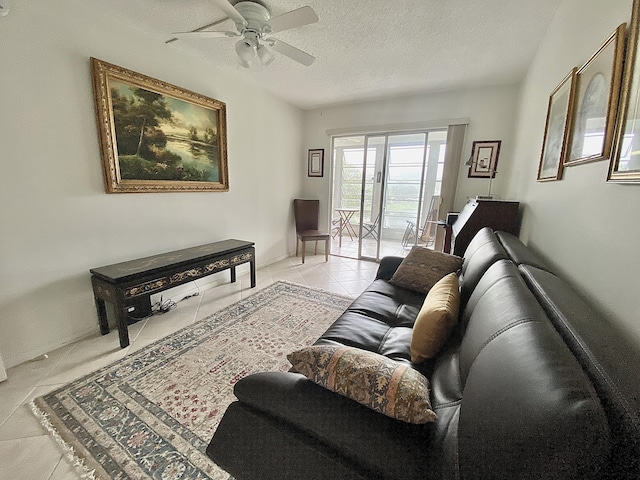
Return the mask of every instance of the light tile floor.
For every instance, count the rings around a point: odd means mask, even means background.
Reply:
[[[117,331],[113,330],[107,336],[95,335],[63,347],[36,359],[8,369],[8,380],[0,384],[0,480],[52,480],[75,479],[79,477],[63,457],[61,452],[45,432],[31,412],[28,403],[33,399],[77,378],[109,364],[181,328],[196,322],[222,308],[255,293],[256,289],[251,289],[249,275],[238,276],[238,282],[225,284],[203,291],[198,295],[179,302],[177,308],[166,313],[152,316],[129,327],[131,345],[123,350],[119,348]],[[326,263],[323,255],[308,255],[303,266],[299,257],[291,257],[257,270],[257,289],[263,288],[278,280],[284,280],[316,287],[355,297],[361,293],[374,279],[378,264],[333,256]]]

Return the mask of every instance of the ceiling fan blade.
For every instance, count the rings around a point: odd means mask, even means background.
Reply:
[[[305,6],[270,19],[265,24],[270,28],[269,33],[274,33],[318,22],[319,19],[314,10],[310,6]]]
[[[237,32],[227,31],[195,31],[191,32],[175,32],[171,34],[178,39],[205,39],[209,38],[230,37],[235,37],[240,36]]]
[[[310,66],[315,60],[315,57],[286,43],[281,41],[274,38],[269,38],[265,40],[273,49],[282,54],[306,66]]]
[[[233,5],[226,0],[213,0],[216,5],[231,19],[236,23],[240,23],[245,26],[247,25],[247,22],[244,18]]]

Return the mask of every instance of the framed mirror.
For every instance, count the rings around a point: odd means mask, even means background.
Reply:
[[[640,0],[634,0],[630,28],[620,102],[619,113],[613,146],[607,182],[630,183],[640,182],[640,57],[637,52],[640,23]]]

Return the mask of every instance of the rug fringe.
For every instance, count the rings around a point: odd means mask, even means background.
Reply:
[[[62,451],[63,455],[67,462],[73,466],[82,479],[95,480],[100,480],[95,475],[95,469],[91,470],[85,465],[84,460],[77,455],[76,454],[72,446],[67,443],[59,434],[48,418],[48,415],[38,408],[34,401],[30,401],[29,405],[33,413],[37,418],[48,433],[55,441],[58,446]]]

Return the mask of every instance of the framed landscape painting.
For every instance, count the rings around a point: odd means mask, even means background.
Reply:
[[[229,191],[228,176],[226,126],[226,105],[222,102],[91,57],[92,80],[106,191],[112,193],[176,192],[199,191]]]
[[[574,100],[576,67],[561,82],[550,95],[547,112],[547,116],[542,151],[538,171],[537,181],[553,181],[562,179],[563,163],[567,148],[567,139],[571,122],[571,114]]]
[[[620,88],[625,42],[625,36],[626,24],[621,24],[599,49],[577,72],[577,81],[574,111],[571,128],[570,149],[564,163],[565,166],[606,159],[610,158]]]

